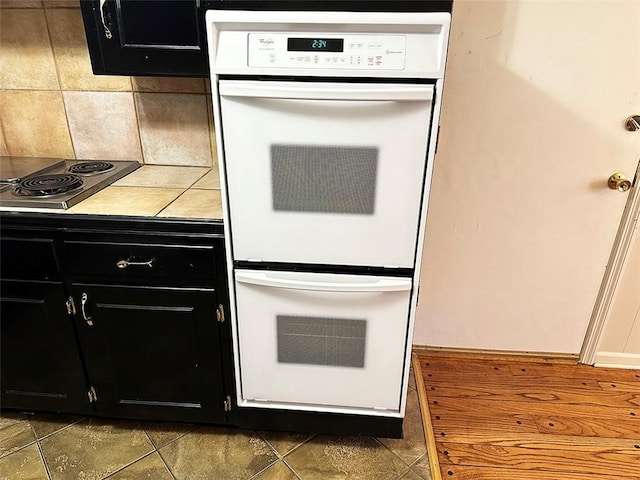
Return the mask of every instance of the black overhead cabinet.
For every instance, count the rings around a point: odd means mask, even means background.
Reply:
[[[92,65],[95,74],[183,76],[208,77],[206,34],[204,24],[204,12],[213,2],[205,0],[80,0]]]
[[[210,9],[251,10],[332,11],[430,11],[451,12],[453,0],[136,0],[80,0],[92,66],[94,74],[117,75],[209,77],[209,72],[205,18],[206,11]]]

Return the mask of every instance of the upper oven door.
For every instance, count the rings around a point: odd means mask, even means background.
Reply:
[[[224,166],[234,260],[320,264],[379,266],[413,268],[415,256],[433,98],[433,85],[409,84],[242,81],[221,80],[219,89],[224,146]]]

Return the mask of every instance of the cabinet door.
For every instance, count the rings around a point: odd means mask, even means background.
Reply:
[[[220,421],[224,419],[223,390],[215,291],[207,289],[186,289],[73,284],[72,290],[78,309],[78,330],[85,357],[89,380],[97,393],[96,411],[106,416],[142,419],[194,421]]]
[[[0,401],[3,407],[78,413],[87,413],[92,409],[87,395],[87,386],[72,321],[66,309],[64,291],[61,283],[29,281],[1,281],[0,313],[1,389]]]
[[[108,0],[104,2],[97,0],[82,0],[81,3],[93,69],[95,74],[151,75],[192,76],[208,76],[206,37],[204,26],[202,0]]]

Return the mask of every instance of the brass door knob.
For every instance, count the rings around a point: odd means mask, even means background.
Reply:
[[[629,181],[623,173],[615,172],[609,177],[608,182],[608,187],[613,190],[617,190],[620,192],[625,192],[629,190],[633,184]]]
[[[628,117],[627,117],[625,121],[625,125],[626,129],[633,132],[634,131],[639,131],[640,129],[640,115],[632,115]]]

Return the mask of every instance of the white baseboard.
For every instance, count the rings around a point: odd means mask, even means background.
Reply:
[[[594,366],[599,367],[625,368],[628,369],[640,369],[640,354],[609,352],[596,352]]]

